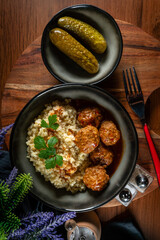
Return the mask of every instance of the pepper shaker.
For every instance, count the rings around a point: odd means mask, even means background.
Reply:
[[[100,240],[101,236],[101,226],[100,221],[97,215],[94,211],[90,211],[92,212],[81,213],[77,214],[77,216],[74,220],[70,220],[66,221],[65,226],[65,227],[67,231],[67,240]]]

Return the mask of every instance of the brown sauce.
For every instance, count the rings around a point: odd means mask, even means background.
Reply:
[[[94,102],[83,100],[76,99],[78,100],[73,100],[71,103],[72,106],[76,109],[78,113],[84,109],[84,108],[91,107],[96,107],[100,109],[103,117],[101,122],[106,121],[104,120],[111,121],[116,125],[116,126],[119,131],[120,131],[120,129],[117,122],[111,113],[103,107]],[[113,161],[106,169],[107,174],[111,177],[114,173],[118,167],[120,163],[122,157],[123,149],[123,144],[122,135],[121,137],[115,145],[107,147],[113,152],[114,158],[113,156]],[[98,128],[99,129],[100,125]]]

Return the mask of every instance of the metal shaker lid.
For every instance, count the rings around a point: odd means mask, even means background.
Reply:
[[[96,238],[93,231],[90,231],[92,230],[86,227],[78,227],[76,226],[72,232],[70,236],[70,240],[96,240]]]

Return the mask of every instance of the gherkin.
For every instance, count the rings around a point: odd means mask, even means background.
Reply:
[[[62,29],[58,28],[53,28],[49,33],[49,37],[52,43],[61,51],[79,65],[89,73],[93,74],[97,73],[99,69],[99,65],[97,60],[93,54],[82,45],[74,38],[68,33]]]
[[[107,45],[106,41],[104,38],[101,33],[100,33],[94,28],[88,24],[77,19],[71,17],[65,16],[67,17],[61,17],[58,21],[58,25],[66,30],[69,30],[70,32],[75,34],[90,46],[91,49],[95,52],[101,54],[102,52],[103,54],[107,47]]]

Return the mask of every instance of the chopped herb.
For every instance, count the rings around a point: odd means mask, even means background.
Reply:
[[[44,120],[41,121],[41,127],[48,128],[53,128],[51,129],[56,130],[59,126],[59,124],[55,122],[57,122],[57,116],[55,113],[54,115],[50,115],[48,118],[48,120],[49,124],[46,124],[48,123]]]
[[[57,122],[57,115],[55,113],[54,115],[50,115],[48,118],[49,122],[50,127],[51,126],[55,123]]]
[[[63,157],[59,155],[56,154],[56,148],[55,150],[54,146],[57,142],[58,144],[58,140],[56,136],[51,137],[48,141],[46,146],[46,144],[44,138],[40,136],[38,136],[34,138],[34,144],[35,148],[40,150],[39,157],[43,159],[45,159],[45,165],[46,169],[54,168],[57,165],[62,166],[63,164]],[[43,125],[45,125],[44,123]]]
[[[46,144],[44,138],[40,136],[38,136],[34,138],[34,145],[36,149],[40,150],[39,157],[43,159],[45,159],[45,165],[46,169],[54,168],[57,165],[62,166],[63,162],[63,157],[59,155],[56,154],[56,150],[54,147],[55,144],[58,143],[58,140],[56,136],[52,137],[48,140],[47,145]],[[41,121],[41,127],[47,128],[51,128],[55,130],[59,127],[59,124],[55,122],[57,122],[57,116],[56,114],[48,116],[48,120],[49,124],[43,119]]]
[[[45,161],[45,165],[46,169],[54,168],[56,166],[56,162],[55,157],[51,157],[53,158],[50,158]]]
[[[59,155],[55,155],[55,156],[46,160],[45,163],[46,169],[54,168],[56,165],[56,164],[60,166],[64,165],[63,164],[63,157]]]
[[[40,151],[39,156],[40,158],[44,159],[48,159],[51,155],[55,155],[56,153],[56,149],[54,148],[50,149],[48,148],[44,150],[42,150]]]
[[[46,148],[47,147],[45,142],[43,138],[44,137],[38,136],[34,138],[34,144],[36,149]]]
[[[57,137],[53,136],[55,137],[52,137],[49,139],[47,145],[48,143],[48,147],[52,148],[58,141]]]
[[[63,157],[59,155],[56,155],[55,159],[56,157],[56,164],[58,164],[60,166],[64,165],[63,164]]]
[[[41,127],[48,128],[49,128],[49,126],[43,118],[41,121]]]

